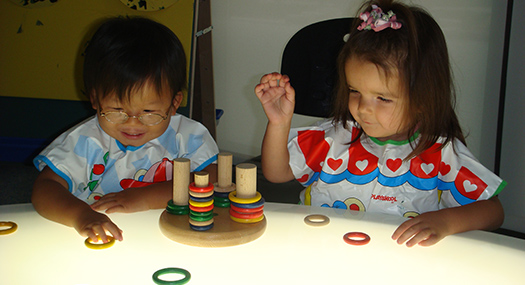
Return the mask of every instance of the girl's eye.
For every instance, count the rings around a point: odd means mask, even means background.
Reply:
[[[349,89],[349,93],[359,93],[357,90],[350,88]]]
[[[379,100],[383,102],[392,102],[392,100],[382,97],[378,97]]]

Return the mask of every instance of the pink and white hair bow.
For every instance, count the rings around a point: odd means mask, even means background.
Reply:
[[[372,5],[372,12],[365,12],[361,13],[359,18],[364,21],[356,28],[359,30],[372,30],[376,32],[382,31],[387,28],[398,29],[402,27],[402,24],[396,21],[396,16],[393,11],[390,10],[388,13],[383,13],[382,9],[376,5]]]

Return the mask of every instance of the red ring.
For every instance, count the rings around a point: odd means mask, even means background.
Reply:
[[[232,209],[231,208],[229,212],[230,214],[230,215],[236,218],[243,219],[254,219],[259,217],[263,215],[263,211],[262,210],[257,212],[249,213],[241,213],[237,212]]]
[[[244,208],[238,207],[232,204],[229,206],[235,211],[241,213],[252,213],[262,211],[264,207],[264,205],[261,206],[256,208]]]
[[[362,232],[350,232],[348,233],[347,233],[343,236],[343,240],[347,243],[353,245],[365,245],[369,243],[370,241],[370,236]],[[354,239],[354,238],[358,238],[359,239]]]
[[[210,206],[206,207],[196,207],[192,205],[189,205],[189,208],[194,211],[197,212],[205,212],[212,211],[214,207],[214,206],[212,203]]]
[[[194,192],[203,193],[212,191],[214,189],[214,185],[210,183],[208,183],[208,186],[204,187],[197,187],[194,182],[193,182],[189,184],[189,190],[193,191]]]

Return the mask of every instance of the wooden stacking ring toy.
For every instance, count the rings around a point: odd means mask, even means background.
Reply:
[[[261,201],[262,195],[258,192],[256,192],[256,194],[254,197],[250,198],[240,198],[236,197],[237,191],[233,191],[229,193],[229,199],[233,202],[239,204],[250,204],[258,202],[260,199]]]
[[[343,237],[343,240],[347,243],[353,245],[365,245],[369,243],[370,241],[370,236],[362,232],[348,232],[350,233],[346,233]]]
[[[111,247],[115,242],[114,237],[108,235],[107,237],[108,241],[107,243],[99,243],[101,244],[93,243],[93,242],[89,236],[85,241],[86,248],[87,247],[91,249],[105,249]]]
[[[2,221],[1,223],[0,221],[0,227],[8,227],[8,228],[0,230],[0,235],[5,235],[13,233],[17,230],[18,227],[16,223],[12,222],[6,222]]]
[[[165,268],[159,270],[154,273],[152,277],[155,284],[162,285],[179,285],[186,284],[191,279],[191,275],[187,270],[180,268]],[[170,281],[160,279],[159,277],[166,274],[179,274],[184,276],[182,279]]]
[[[323,226],[329,224],[330,220],[328,216],[317,214],[311,214],[313,215],[309,215],[304,218],[304,222],[308,225],[313,226]]]

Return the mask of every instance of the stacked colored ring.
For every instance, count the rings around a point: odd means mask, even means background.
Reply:
[[[264,205],[264,199],[259,192],[256,192],[256,195],[252,198],[243,199],[236,196],[236,191],[229,192],[230,208],[230,218],[234,221],[240,223],[256,223],[261,221],[264,217],[263,211]]]
[[[186,215],[189,213],[189,209],[190,210],[188,205],[181,206],[179,205],[175,205],[173,202],[173,200],[170,200],[166,208],[166,211],[171,214],[178,215]]]
[[[214,221],[213,217],[214,199],[213,195],[214,191],[213,190],[214,186],[210,183],[205,187],[196,187],[194,182],[189,185],[189,225],[191,229],[198,231],[203,231],[211,229],[213,226]]]

